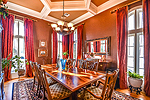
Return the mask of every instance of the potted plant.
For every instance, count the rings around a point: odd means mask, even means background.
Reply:
[[[23,63],[25,62],[20,60],[25,58],[24,57],[20,57],[16,55],[16,57],[15,55],[12,59],[12,66],[15,68],[16,68],[16,67],[17,65],[17,69],[15,69],[15,70],[16,73],[18,70],[18,75],[19,77],[23,75],[24,75],[25,71],[26,70],[22,69],[22,67]],[[26,66],[27,65],[29,65],[29,63],[27,59],[25,59]]]
[[[129,74],[128,81],[130,86],[129,87],[132,93],[132,88],[136,88],[137,92],[137,94],[140,93],[141,90],[142,92],[141,87],[141,86],[143,82],[142,78],[144,77],[139,75],[139,74],[132,72],[128,71],[127,73]]]
[[[0,0],[0,15],[2,15],[5,20],[6,16],[10,15],[8,13],[8,7],[4,5],[7,3],[7,0]]]
[[[65,70],[66,62],[67,60],[65,58],[68,54],[69,56],[68,51],[65,52],[63,52],[64,58],[62,59],[60,59],[62,65],[62,69]]]
[[[2,69],[3,71],[6,67],[6,70],[8,68],[9,70],[9,68],[12,60],[13,59],[8,57],[12,54],[10,53],[7,57],[2,59]]]

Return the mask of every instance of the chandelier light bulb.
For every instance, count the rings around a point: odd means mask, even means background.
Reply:
[[[67,31],[68,31],[68,28],[65,28],[62,30]]]
[[[62,21],[58,21],[57,24],[63,26],[64,24],[64,22]]]
[[[71,30],[73,31],[75,28],[76,27],[72,27]]]
[[[58,27],[57,26],[56,31],[60,31],[60,27]]]
[[[57,28],[57,25],[55,24],[51,24],[52,29],[53,28]]]
[[[73,27],[73,23],[68,23],[67,26],[69,27]]]

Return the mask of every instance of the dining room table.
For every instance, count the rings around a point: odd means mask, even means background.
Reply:
[[[41,65],[41,68],[45,70],[46,74],[51,77],[59,83],[64,86],[68,89],[73,92],[72,95],[74,100],[78,99],[77,98],[77,91],[82,88],[87,86],[106,76],[106,75],[105,71],[98,72],[94,71],[92,71],[85,69],[74,67],[68,68],[64,70],[63,71],[61,67],[57,67],[57,65],[55,64],[48,64],[46,65]]]

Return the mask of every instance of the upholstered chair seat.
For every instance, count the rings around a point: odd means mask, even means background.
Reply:
[[[60,98],[67,97],[69,94],[70,96],[72,92],[65,87],[59,83],[56,83],[56,84],[49,86],[49,89],[51,94],[52,100],[58,100]]]
[[[58,82],[55,81],[55,80],[50,77],[47,76],[46,78],[47,78],[48,85],[52,85]]]
[[[78,98],[80,98],[80,99],[84,99],[84,100],[100,100],[91,95],[88,91],[85,91],[85,95],[83,94],[83,91],[81,91],[80,93],[77,94]],[[99,88],[95,86],[88,87],[87,89],[90,90],[92,93],[94,93],[95,95],[97,95],[97,96],[101,96],[102,93],[102,89]],[[83,95],[84,95],[84,96]],[[84,97],[84,98],[83,98]]]

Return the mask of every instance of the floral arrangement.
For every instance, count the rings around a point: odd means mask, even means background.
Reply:
[[[10,15],[8,13],[8,8],[5,4],[7,3],[7,0],[0,0],[0,15],[3,15],[4,20],[6,17],[6,16]]]
[[[127,73],[129,74],[129,77],[140,79],[144,77],[139,75],[139,74],[132,72],[128,71]]]

